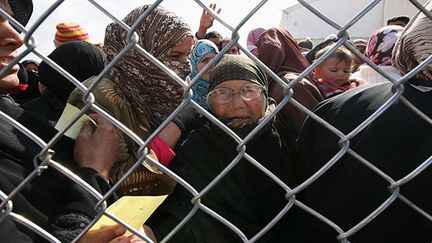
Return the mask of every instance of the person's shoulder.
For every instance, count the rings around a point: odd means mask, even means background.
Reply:
[[[380,83],[376,84],[370,84],[362,85],[358,87],[351,89],[343,93],[328,99],[322,102],[315,108],[314,112],[319,115],[323,115],[329,112],[332,113],[352,113],[355,111],[361,112],[363,110],[375,110],[391,97],[392,93],[392,83]]]
[[[212,130],[210,126],[206,121],[205,123],[201,124],[197,127],[189,132],[189,133],[182,137],[181,141],[177,144],[176,149],[188,149],[191,147],[197,147],[205,145],[205,140],[206,142],[208,136],[211,136],[212,132]]]
[[[77,88],[75,88],[70,94],[67,102],[71,104],[77,106],[81,106],[77,104],[82,104],[83,102],[82,100],[83,92],[81,89]],[[85,87],[89,87],[91,84],[94,78],[95,77],[92,77],[82,82],[82,83]]]
[[[359,79],[366,80],[368,84],[369,83],[374,83],[389,82],[392,80],[389,80],[383,76],[378,72],[367,64],[362,64],[364,65],[360,65],[359,69],[349,77],[352,79]],[[378,66],[378,67],[380,71],[385,73],[389,76],[394,79],[399,79],[401,76],[399,71],[395,68],[391,66]]]
[[[20,115],[24,112],[22,108],[16,103],[15,102],[10,96],[2,95],[0,95],[0,111],[1,111],[10,116],[14,118],[15,118]]]
[[[359,75],[361,76],[364,72],[365,73],[376,71],[374,69],[367,64],[363,64],[358,67],[357,71],[356,71],[350,75],[352,76],[350,77]]]
[[[288,72],[284,74],[280,77],[283,79],[288,82],[288,83],[293,81],[297,79],[300,75],[299,73],[292,72]],[[304,78],[300,80],[299,83],[303,83],[310,84],[308,83],[312,84],[313,83],[306,78]]]
[[[349,90],[339,95],[327,100],[323,103],[330,103],[347,102],[351,100],[355,99],[359,97],[368,97],[367,101],[371,101],[380,97],[388,97],[388,95],[392,92],[391,89],[393,84],[391,83],[378,83],[376,84],[365,84]]]
[[[174,149],[176,155],[170,165],[170,169],[171,169],[175,172],[184,176],[186,175],[190,175],[191,172],[197,173],[202,170],[202,160],[210,155],[211,151],[215,148],[210,145],[206,135],[205,129],[202,125],[190,132],[179,141]]]
[[[126,107],[130,107],[130,104],[120,91],[115,89],[113,81],[107,78],[103,78],[97,85],[95,88],[93,92],[97,103],[109,105],[115,105],[115,106],[120,108],[121,109],[125,109]]]
[[[308,89],[310,89],[310,88],[318,90],[317,86],[307,77],[305,77],[303,78],[297,82],[297,83],[294,87],[294,88],[298,88],[300,87]],[[283,75],[283,79],[289,83],[295,80],[299,77],[299,74],[297,73],[289,72]]]
[[[93,95],[95,95],[101,92],[101,90],[109,88],[110,89],[114,88],[113,87],[112,82],[107,78],[102,78],[98,83],[92,90]],[[77,88],[75,88],[70,94],[68,102],[72,102],[70,101],[79,98],[81,101],[83,93],[83,91],[81,89]],[[96,80],[96,76],[93,76],[82,82],[83,85],[87,88],[89,88]]]
[[[111,111],[118,109],[122,110],[127,109],[131,109],[130,103],[120,94],[115,90],[113,82],[109,79],[104,77],[98,83],[92,90],[91,93],[94,95],[95,103],[99,105],[106,110]],[[71,94],[68,100],[70,104],[81,107],[84,105],[82,98],[83,93],[80,89],[75,89]],[[97,77],[93,77],[84,81],[83,83],[86,87],[90,87],[93,83]]]

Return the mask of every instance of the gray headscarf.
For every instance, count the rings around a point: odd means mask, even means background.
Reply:
[[[9,0],[8,2],[13,13],[15,19],[19,22],[24,26],[27,24],[30,18],[33,11],[33,7],[32,0]]]

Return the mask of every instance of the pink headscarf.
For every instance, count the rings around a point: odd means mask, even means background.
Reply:
[[[251,52],[253,55],[257,56],[258,52],[258,49],[256,45],[260,37],[266,30],[263,28],[257,28],[250,31],[247,38],[247,50]]]

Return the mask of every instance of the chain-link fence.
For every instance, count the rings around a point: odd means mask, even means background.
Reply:
[[[234,232],[243,241],[257,241],[288,212],[295,206],[332,228],[337,233],[339,242],[348,242],[348,239],[372,222],[396,201],[404,203],[414,211],[421,214],[432,225],[432,217],[429,212],[404,195],[401,188],[412,181],[429,167],[432,160],[430,156],[418,166],[401,178],[394,178],[379,169],[376,165],[360,155],[349,145],[351,141],[387,111],[395,102],[401,102],[416,115],[421,118],[431,127],[432,119],[404,97],[404,87],[412,76],[431,63],[431,56],[399,80],[395,80],[364,56],[348,41],[350,28],[382,1],[376,0],[369,3],[355,16],[342,26],[334,22],[331,16],[325,16],[306,1],[298,1],[302,6],[321,18],[324,24],[330,25],[337,30],[338,39],[334,47],[311,65],[294,80],[287,83],[275,74],[243,46],[239,45],[242,52],[261,66],[284,90],[285,97],[271,115],[267,118],[247,136],[243,140],[207,111],[191,100],[191,83],[187,83],[172,72],[158,60],[137,44],[138,36],[134,34],[139,22],[143,21],[150,12],[163,1],[156,1],[132,26],[128,26],[111,14],[99,3],[88,0],[100,11],[128,31],[128,44],[101,72],[90,87],[85,86],[53,61],[39,52],[36,40],[32,36],[35,31],[63,1],[57,1],[39,17],[33,25],[25,28],[3,11],[0,14],[25,34],[25,50],[15,59],[11,65],[18,63],[29,53],[33,53],[66,77],[80,90],[84,93],[85,106],[70,121],[67,127],[58,132],[53,138],[46,143],[31,131],[4,113],[0,114],[3,123],[8,123],[39,145],[40,151],[34,160],[34,171],[17,187],[9,194],[1,193],[1,205],[2,211],[0,220],[10,217],[17,223],[28,228],[52,242],[59,242],[56,238],[36,224],[13,212],[13,204],[14,198],[24,185],[44,173],[47,167],[51,167],[80,185],[99,201],[96,207],[99,214],[93,221],[94,224],[102,215],[106,215],[146,240],[150,242],[150,239],[127,225],[115,216],[105,211],[106,201],[122,181],[146,159],[161,171],[176,180],[179,186],[186,188],[193,195],[193,208],[180,224],[162,241],[166,241],[184,226],[197,211],[202,211],[219,221]],[[392,82],[393,95],[357,126],[348,132],[343,132],[306,108],[293,98],[292,87],[296,84],[334,52],[339,46],[344,46],[378,72]],[[147,138],[139,137],[96,104],[92,91],[101,80],[123,57],[126,52],[134,49],[168,74],[174,80],[182,86],[185,92],[183,101],[173,113]],[[305,113],[322,125],[322,129],[326,129],[338,137],[340,149],[317,172],[292,189],[248,154],[246,148],[250,140],[288,103]],[[201,113],[233,138],[237,144],[238,157],[202,190],[198,191],[187,182],[147,155],[147,146],[189,102]],[[60,164],[52,159],[53,153],[52,149],[66,130],[84,114],[91,110],[103,115],[140,146],[139,158],[134,165],[108,193],[102,195],[77,176]],[[286,191],[286,205],[272,221],[255,235],[249,238],[236,226],[202,203],[200,199],[218,183],[234,166],[240,158],[244,158],[270,178],[278,185]],[[354,157],[361,164],[387,181],[389,192],[388,197],[371,212],[349,228],[343,228],[329,218],[296,197],[300,192],[306,189],[335,165],[346,153]],[[192,82],[197,79],[221,58],[224,53],[239,41],[238,30],[268,1],[262,1],[236,26],[231,26],[200,1],[194,1],[201,7],[214,14],[214,19],[232,31],[232,40],[207,66]],[[409,1],[432,20],[432,14],[416,1]],[[431,187],[428,183],[425,187]]]

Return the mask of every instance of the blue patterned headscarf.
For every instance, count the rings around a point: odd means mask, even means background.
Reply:
[[[191,63],[192,69],[190,77],[191,81],[198,73],[198,65],[207,54],[212,52],[219,53],[217,46],[212,42],[208,40],[204,39],[197,41],[195,46],[191,53],[189,54],[189,58]],[[209,108],[207,103],[206,98],[208,91],[208,81],[202,80],[204,79],[199,79],[194,82],[192,86],[193,94],[192,99],[204,108]]]

